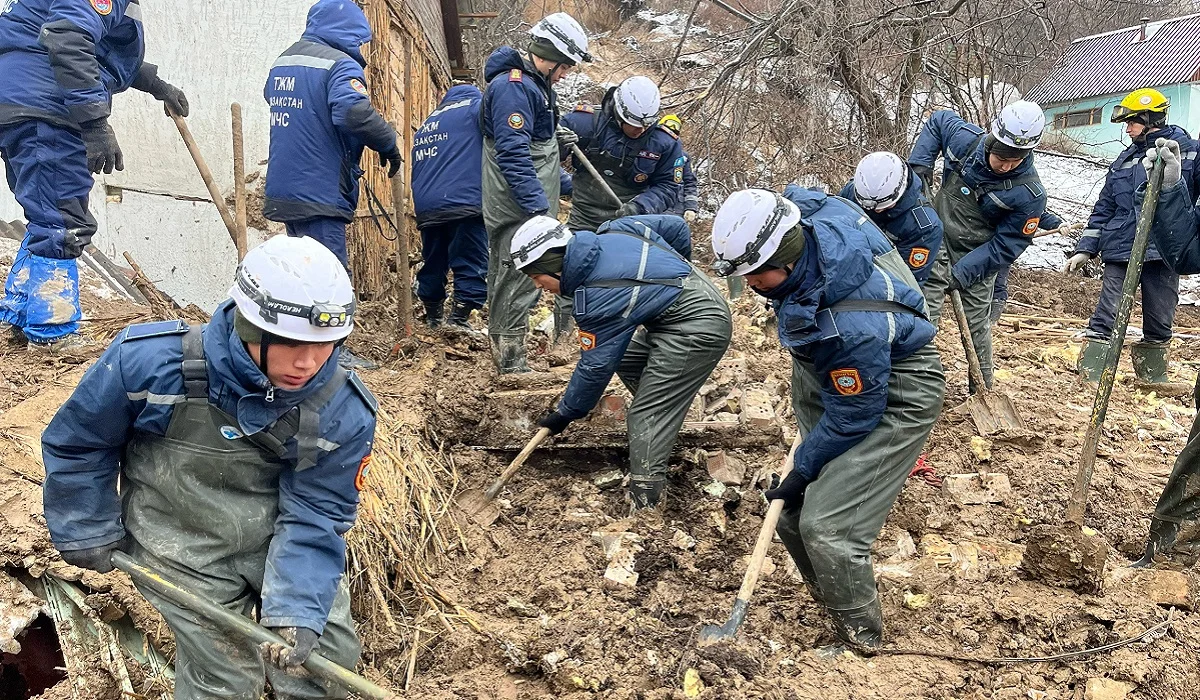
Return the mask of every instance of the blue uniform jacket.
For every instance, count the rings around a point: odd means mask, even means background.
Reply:
[[[131,86],[143,61],[144,47],[140,5],[134,0],[0,0],[0,75],[6,76],[0,82],[0,126],[32,118],[76,130],[79,124],[110,116],[112,95],[123,91]]]
[[[1029,246],[1045,209],[1046,193],[1039,180],[1008,188],[1005,184],[1028,175],[1037,176],[1031,154],[1014,170],[1003,175],[997,174],[988,166],[982,129],[965,121],[952,111],[943,110],[934,113],[922,128],[909,159],[911,165],[932,168],[938,156],[944,156],[946,168],[957,172],[968,186],[977,192],[986,191],[979,202],[983,217],[994,230],[994,234],[989,241],[970,252],[953,265],[952,273],[964,287],[972,286],[999,269],[1012,264]]]
[[[365,63],[359,48],[371,38],[371,29],[363,12],[350,0],[320,0],[309,9],[305,34],[276,60],[268,76],[263,94],[270,107],[270,147],[265,189],[264,214],[268,219],[285,222],[327,217],[350,221],[357,207],[362,170],[359,166],[364,145],[382,154],[397,150],[395,132],[371,105],[363,71]]]
[[[819,380],[824,413],[796,451],[793,466],[810,481],[816,479],[823,467],[864,439],[878,425],[887,407],[887,384],[893,362],[904,359],[933,340],[936,328],[923,317],[925,306],[922,293],[873,264],[883,235],[872,225],[857,228],[838,206],[852,207],[843,200],[793,186],[788,198],[800,205],[807,246],[786,282],[767,294],[776,309],[780,342],[797,358],[811,363]],[[858,300],[888,300],[900,305],[896,312],[837,310],[837,304]]]
[[[685,160],[677,137],[663,126],[656,125],[648,129],[637,139],[631,139],[625,135],[612,110],[614,89],[610,89],[599,110],[582,104],[563,118],[563,123],[579,136],[579,148],[586,153],[597,150],[628,164],[624,185],[628,188],[644,190],[631,200],[642,214],[668,213],[679,199],[684,177]]]
[[[683,156],[684,162],[682,174],[682,188],[679,197],[668,213],[680,215],[687,211],[699,212],[698,180],[692,167],[692,158],[684,151]]]
[[[489,82],[484,93],[480,125],[483,136],[494,141],[496,162],[508,185],[514,199],[524,212],[531,215],[548,211],[549,203],[537,175],[530,152],[530,143],[553,140],[557,123],[556,97],[552,88],[514,48],[505,46],[497,49],[488,58],[485,65],[485,79]]]
[[[434,111],[429,116],[415,136],[412,151],[412,180],[413,200],[418,228],[482,215],[482,138],[479,128],[479,115],[482,93],[475,85],[459,85],[451,88]]]
[[[1200,199],[1195,200],[1183,180],[1161,189],[1160,196],[1150,234],[1151,241],[1160,252],[1162,260],[1178,275],[1200,274]],[[1147,186],[1143,184],[1138,189],[1136,196],[1139,213],[1143,203]]]
[[[884,232],[893,243],[919,283],[923,285],[932,272],[933,262],[942,243],[943,231],[941,220],[923,191],[923,183],[915,172],[910,171],[910,180],[906,190],[900,201],[891,208],[881,212],[865,211],[866,215]],[[840,197],[857,203],[853,180],[840,191]]]
[[[184,395],[181,334],[154,335],[155,325],[167,332],[177,321],[134,326],[121,332],[99,360],[86,372],[74,393],[62,406],[42,435],[45,468],[44,499],[46,520],[55,546],[63,551],[102,546],[125,536],[117,485],[124,448],[136,432],[165,435],[172,413],[172,398]],[[269,626],[300,626],[322,632],[345,566],[345,534],[355,520],[359,495],[354,483],[362,459],[370,453],[375,427],[374,410],[350,381],[321,411],[320,437],[339,446],[331,452],[322,451],[317,466],[295,472],[296,442],[290,439],[279,485],[279,512],[263,585],[262,624]],[[273,402],[265,401],[269,382],[250,357],[233,328],[233,302],[228,300],[219,308],[202,335],[208,369],[209,401],[235,418],[244,434],[258,433],[318,389],[336,370],[337,352],[305,387],[297,392],[275,390]]]
[[[615,372],[637,328],[665,311],[681,293],[681,287],[651,282],[612,287],[600,286],[613,281],[654,280],[682,280],[691,273],[691,265],[668,244],[666,240],[632,216],[608,222],[607,233],[577,232],[567,246],[561,280],[561,295],[574,298],[573,316],[579,328],[582,352],[557,411],[570,420],[585,417],[597,403]],[[671,233],[679,240],[677,230]]]
[[[1152,148],[1156,138],[1167,138],[1179,142],[1182,159],[1182,184],[1193,197],[1200,188],[1200,173],[1196,168],[1196,157],[1199,144],[1181,127],[1169,125],[1151,133],[1140,143],[1133,143],[1123,151],[1110,166],[1103,187],[1075,251],[1087,253],[1093,256],[1100,255],[1104,262],[1127,262],[1130,257],[1137,224],[1137,209],[1134,199],[1134,192],[1147,182],[1147,174],[1141,162],[1148,148]],[[1162,257],[1152,242],[1147,251],[1147,260],[1158,260]]]
[[[674,250],[690,262],[692,255],[691,231],[686,222],[679,216],[663,214],[643,214],[619,218],[605,222],[598,227],[597,233],[605,233],[611,231],[622,231],[649,238],[654,234],[661,238]]]

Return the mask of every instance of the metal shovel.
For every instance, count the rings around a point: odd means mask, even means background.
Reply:
[[[698,636],[698,645],[705,646],[733,639],[744,619],[768,550],[775,533],[775,528],[784,506],[783,499],[777,499],[770,502],[768,511],[763,521],[747,570],[728,619],[722,625],[707,625],[702,628]],[[798,433],[792,444],[784,463],[784,479],[790,471],[794,454],[802,441],[802,435]]]
[[[283,638],[246,617],[232,612],[183,588],[161,573],[139,563],[124,552],[114,551],[111,556],[111,565],[129,575],[136,583],[152,588],[158,593],[178,605],[192,611],[225,630],[256,643],[288,644]],[[397,700],[394,694],[324,657],[314,651],[302,666],[317,677],[333,682],[363,697],[373,700]]]
[[[494,500],[502,488],[521,467],[531,454],[550,433],[550,429],[542,427],[533,437],[517,456],[485,492],[475,489],[469,489],[459,494],[456,499],[457,505],[481,526],[490,526],[499,516],[499,508],[495,505]]]
[[[1007,429],[1021,429],[1022,422],[1009,395],[1002,392],[997,392],[987,387],[984,381],[978,356],[973,343],[960,293],[953,289],[950,294],[963,346],[967,357],[970,377],[978,390],[964,404],[981,436],[986,436]]]

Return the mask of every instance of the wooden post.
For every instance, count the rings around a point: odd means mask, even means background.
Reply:
[[[239,262],[243,259],[247,251],[247,202],[245,182],[243,130],[241,105],[234,102],[231,106],[232,121],[233,157],[233,170],[235,189],[235,224],[236,230],[235,243]]]
[[[405,195],[406,189],[402,169],[391,181],[391,192],[393,207],[393,216],[397,229],[396,234],[398,315],[397,330],[400,339],[410,338],[413,333],[413,313],[411,283],[411,268],[409,262],[409,244],[407,228],[405,224]]]
[[[210,170],[199,149],[198,145],[184,119],[172,112],[171,116],[209,192],[210,196],[220,215],[235,245],[237,241],[236,225]]]

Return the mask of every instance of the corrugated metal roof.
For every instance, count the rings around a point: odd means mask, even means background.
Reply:
[[[1141,25],[1095,35],[1074,40],[1055,69],[1039,84],[1028,92],[1026,98],[1042,105],[1130,91],[1141,88],[1200,81],[1200,13],[1148,24],[1146,41],[1141,41]]]

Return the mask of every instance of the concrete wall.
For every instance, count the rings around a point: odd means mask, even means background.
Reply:
[[[100,226],[94,243],[114,260],[123,262],[121,251],[128,251],[162,290],[182,303],[194,303],[209,311],[224,298],[236,265],[236,250],[172,121],[164,115],[161,104],[146,94],[131,90],[114,98],[112,123],[125,156],[124,172],[98,176],[89,205]],[[240,102],[243,110],[247,174],[262,170],[268,153],[269,111],[262,97],[263,82],[276,56],[300,37],[311,0],[244,0],[222,3],[143,1],[147,61],[159,65],[161,77],[185,90],[192,108],[188,123],[223,193],[233,189],[230,103]],[[0,220],[25,219],[6,188],[0,188]],[[262,239],[262,233],[250,229],[251,246]]]
[[[1115,158],[1129,143],[1122,125],[1110,123],[1112,110],[1128,93],[1120,93],[1071,102],[1044,105],[1048,126],[1047,139],[1052,142],[1057,139],[1077,146],[1089,154],[1108,160]],[[1169,121],[1185,128],[1195,137],[1200,131],[1200,83],[1190,83],[1156,88],[1170,100]],[[1081,111],[1098,107],[1102,108],[1101,123],[1088,126],[1056,129],[1053,124],[1056,115],[1066,112]]]

